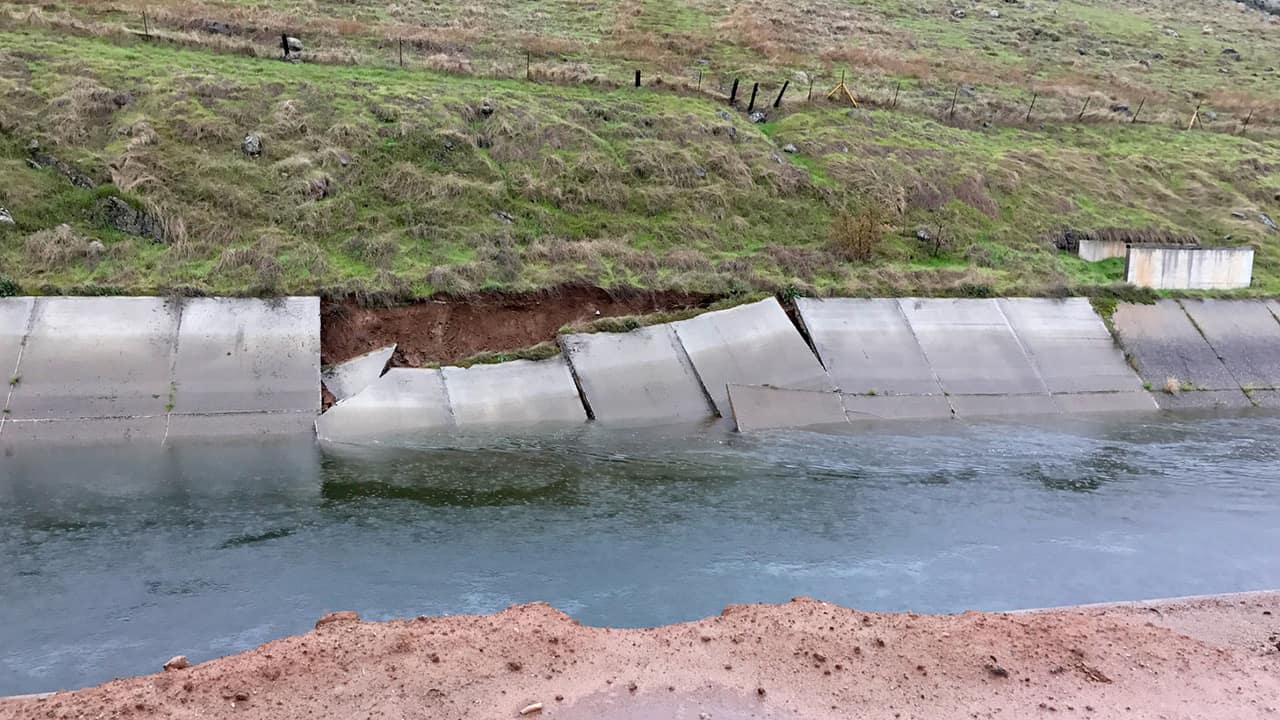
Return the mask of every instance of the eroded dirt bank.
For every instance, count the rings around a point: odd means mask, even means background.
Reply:
[[[461,361],[478,353],[514,350],[554,340],[560,327],[596,319],[702,307],[714,300],[710,296],[673,292],[611,292],[593,287],[567,287],[541,293],[472,295],[464,298],[435,300],[395,307],[366,307],[353,300],[326,303],[322,313],[322,363],[333,364],[389,344],[399,344],[391,365],[412,367]]]
[[[327,615],[313,632],[268,643],[251,651],[180,670],[107,683],[99,687],[37,699],[0,702],[0,718],[156,717],[329,718],[498,718],[551,717],[590,720],[669,718],[1114,718],[1280,718],[1280,593],[1254,593],[1212,598],[1007,614],[964,613],[959,615],[869,614],[803,598],[784,605],[730,606],[717,618],[646,630],[590,629],[543,604],[521,605],[490,616],[422,617],[376,624]]]

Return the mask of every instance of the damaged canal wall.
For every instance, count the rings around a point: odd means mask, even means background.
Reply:
[[[320,327],[318,297],[296,297],[267,300],[209,298],[176,300],[148,297],[113,298],[43,297],[0,299],[0,363],[6,378],[0,422],[0,442],[7,444],[28,441],[105,441],[128,439],[160,442],[173,437],[305,432],[320,409],[319,383]]]
[[[1,398],[0,442],[134,439],[160,442],[178,436],[314,432],[323,440],[358,443],[396,434],[595,423],[619,427],[709,423],[722,417],[741,430],[861,423],[866,421],[1153,412],[1158,409],[1280,407],[1280,304],[1275,301],[1165,300],[1149,305],[1119,304],[1108,326],[1085,299],[798,299],[794,322],[774,298],[626,333],[585,333],[560,336],[561,353],[549,359],[460,367],[387,369],[394,345],[324,370],[324,381],[338,402],[320,415],[320,308],[318,299],[9,298],[0,300],[0,366],[12,370]]]

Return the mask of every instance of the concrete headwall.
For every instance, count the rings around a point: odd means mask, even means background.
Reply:
[[[1086,261],[1095,262],[1106,259],[1126,257],[1128,245],[1124,240],[1080,239],[1078,249],[1078,256]]]
[[[1202,248],[1131,246],[1126,257],[1126,282],[1138,286],[1159,289],[1236,289],[1250,287],[1254,252],[1250,246],[1235,247]]]
[[[319,303],[317,298],[287,298],[276,300],[205,299],[171,301],[159,298],[91,298],[51,297],[0,299],[0,360],[10,372],[0,426],[0,441],[107,440],[126,438],[161,441],[174,436],[304,432],[319,409]]]

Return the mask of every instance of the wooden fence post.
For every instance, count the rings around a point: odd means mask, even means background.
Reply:
[[[898,81],[895,87],[895,90],[891,104],[891,109],[896,109],[896,107],[901,86],[901,81]]]
[[[398,42],[398,57],[399,65],[402,69],[404,67],[403,54],[403,39],[399,37]]]
[[[703,78],[703,71],[699,70],[698,74],[697,91],[700,92]]]
[[[1029,106],[1024,122],[1029,123],[1031,119],[1032,112],[1035,104],[1038,97],[1038,93],[1033,93],[1033,97],[1030,102]]]
[[[641,87],[641,72],[638,68],[635,72],[634,81],[634,86],[637,88]]]
[[[733,106],[735,102],[739,84],[739,79],[735,78],[732,84],[730,96],[728,102],[729,106]]]
[[[1139,107],[1135,112],[1133,117],[1131,120],[1131,124],[1136,123],[1139,115],[1142,110],[1145,103],[1145,96],[1140,101]]]
[[[953,119],[957,100],[958,100],[958,94],[961,86],[957,85],[953,94],[953,99],[949,111],[949,117]]]
[[[1087,96],[1077,117],[1077,121],[1081,121],[1088,107],[1089,103],[1091,99],[1091,96]]]
[[[785,93],[788,88],[789,84],[789,80],[785,80],[783,85],[774,102],[772,106],[775,109],[779,108],[782,101]]]
[[[1188,131],[1192,129],[1195,124],[1199,119],[1199,112],[1203,102],[1203,100],[1199,100],[1195,110],[1192,115],[1187,127]]]
[[[757,82],[753,84],[752,92],[747,110],[747,113],[750,114],[754,109],[754,103],[756,99],[759,84]]]
[[[1253,109],[1250,110],[1241,127],[1240,132],[1242,136],[1245,134],[1253,113]]]
[[[814,83],[814,76],[810,74],[809,79],[808,91],[807,102],[811,103],[812,99],[812,91]]]
[[[145,39],[149,41],[151,38],[149,30],[149,24],[147,12],[144,10],[142,14],[142,18],[144,23],[144,35]]]

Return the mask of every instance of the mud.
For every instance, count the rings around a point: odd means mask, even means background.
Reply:
[[[613,293],[599,288],[573,287],[540,293],[479,295],[453,299],[448,298],[395,307],[368,307],[350,299],[326,303],[322,311],[322,364],[333,364],[394,343],[399,346],[390,364],[394,367],[419,367],[460,361],[479,353],[511,351],[554,340],[562,326],[596,319],[704,307],[715,299],[709,296],[677,292]]]
[[[784,605],[729,606],[719,617],[640,631],[583,627],[550,606],[532,603],[487,616],[430,617],[368,624],[347,613],[325,615],[311,633],[270,642],[249,652],[154,675],[110,682],[97,688],[0,703],[0,718],[130,717],[345,718],[500,718],[549,717],[588,720],[788,718],[1269,718],[1280,712],[1280,593],[1257,593],[1232,596],[1004,614],[917,615],[865,613],[803,598]]]

